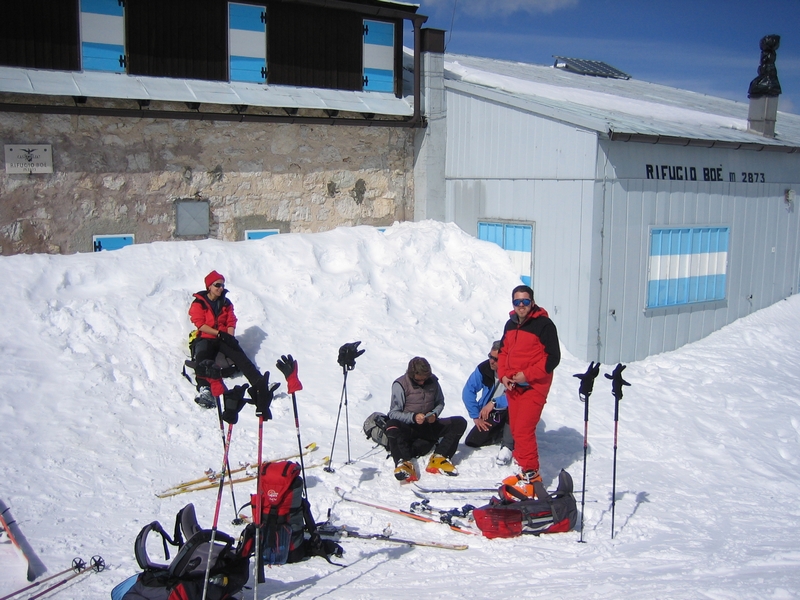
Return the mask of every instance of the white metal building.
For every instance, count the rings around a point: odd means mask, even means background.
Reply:
[[[446,135],[446,152],[441,158],[447,192],[439,200],[429,196],[423,210],[427,216],[452,221],[473,235],[501,244],[512,252],[524,281],[529,276],[538,304],[546,308],[558,326],[562,343],[576,356],[605,363],[636,360],[698,340],[732,321],[797,292],[800,281],[800,222],[794,194],[800,187],[800,116],[778,113],[774,139],[748,129],[748,105],[635,80],[582,75],[557,68],[447,54],[443,57],[444,103],[440,135]],[[425,135],[436,135],[436,119]],[[422,102],[431,102],[430,83]],[[744,100],[749,82],[742,82]]]

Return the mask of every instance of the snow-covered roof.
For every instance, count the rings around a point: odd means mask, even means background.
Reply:
[[[396,98],[392,93],[346,91],[329,89],[247,83],[164,78],[97,72],[72,72],[0,67],[0,92],[54,96],[84,96],[90,98],[102,98],[195,103],[225,105],[245,105],[255,107],[322,109],[407,117],[414,113],[411,99]]]
[[[675,144],[684,139],[688,145],[696,141],[703,145],[721,142],[726,145],[750,147],[800,148],[800,116],[779,112],[776,124],[776,138],[769,138],[747,130],[748,103],[733,101],[634,79],[615,79],[577,74],[553,67],[446,53],[444,58],[445,84],[447,88],[475,95],[592,130],[621,140],[629,136],[646,136],[651,139],[663,138]],[[743,97],[749,82],[743,82]]]

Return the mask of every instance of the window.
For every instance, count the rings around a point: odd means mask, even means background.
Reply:
[[[176,201],[176,235],[181,236],[207,236],[209,233],[209,203],[206,201],[184,200]]]
[[[255,240],[262,239],[269,236],[279,234],[281,230],[275,229],[264,229],[262,230],[245,230],[245,240]]]
[[[137,0],[125,2],[126,49],[128,60],[128,73],[132,75],[197,79],[213,81],[227,81],[229,68],[227,31],[228,7],[226,2],[214,0]]]
[[[125,73],[124,24],[124,10],[121,2],[117,0],[80,0],[80,18],[81,54],[83,70],[118,72]]]
[[[478,239],[496,243],[507,251],[511,258],[523,283],[530,286],[532,279],[532,240],[533,226],[528,224],[500,223],[494,223],[478,222]]]
[[[363,49],[363,89],[367,91],[394,92],[394,23],[364,20],[363,25],[364,36]]]
[[[107,250],[116,250],[134,243],[134,234],[120,234],[116,235],[93,235],[93,251],[96,252]]]
[[[4,2],[2,6],[2,19],[0,19],[0,65],[14,67],[71,71],[80,71],[78,5],[75,1],[28,0],[24,2]]]
[[[270,2],[267,31],[269,65],[268,80],[270,84],[358,91],[362,90],[363,19],[361,15],[347,11],[290,2]]]
[[[692,228],[657,228],[651,230],[647,299],[647,308],[655,308],[684,305],[695,303],[725,300],[729,227],[696,227]]]
[[[231,81],[243,81],[261,83],[265,81],[267,76],[266,49],[266,6],[248,5],[229,2],[229,69]]]

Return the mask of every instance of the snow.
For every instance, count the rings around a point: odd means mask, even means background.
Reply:
[[[171,242],[135,245],[112,253],[0,257],[0,278],[6,285],[0,403],[2,497],[51,573],[64,569],[74,557],[103,556],[107,570],[75,579],[57,597],[107,600],[112,587],[137,571],[132,544],[142,526],[157,519],[170,531],[176,511],[191,500],[202,526],[212,526],[216,489],[159,500],[154,494],[221,464],[222,449],[217,415],[193,404],[194,388],[180,375],[190,326],[186,312],[207,271],[222,271],[239,319],[237,337],[256,363],[282,382],[274,361],[290,352],[298,361],[303,390],[297,393],[302,444],[316,442],[320,448],[306,458],[309,495],[316,517],[323,521],[330,507],[334,521],[375,533],[388,524],[398,536],[470,545],[466,552],[397,546],[371,541],[344,540],[346,569],[318,559],[269,569],[258,598],[565,598],[796,598],[800,589],[800,512],[797,508],[800,454],[800,298],[796,295],[740,320],[698,342],[627,366],[619,417],[614,540],[610,531],[615,407],[608,379],[598,378],[590,403],[584,545],[577,532],[497,541],[466,535],[338,500],[336,485],[357,497],[402,508],[419,499],[393,479],[391,462],[362,435],[361,423],[373,411],[387,411],[391,383],[415,354],[428,357],[448,399],[444,414],[468,416],[459,398],[463,383],[503,329],[516,279],[512,263],[497,246],[471,238],[453,225],[428,222],[396,224],[383,232],[363,226],[322,233],[281,235],[250,242]],[[543,475],[548,486],[565,467],[580,488],[583,460],[583,409],[572,374],[585,372],[587,364],[564,351],[539,430]],[[421,483],[433,486],[494,485],[514,469],[493,464],[497,446],[473,451],[461,445],[454,459],[462,475],[454,479],[423,473]],[[298,446],[291,401],[283,384],[264,429],[265,457],[290,455]],[[331,474],[318,467],[330,450],[342,393],[343,373],[336,361],[341,344],[358,340],[366,351],[347,378],[348,406],[342,409]],[[231,465],[256,459],[257,421],[248,405],[233,430]],[[25,585],[24,565],[0,543],[0,595]],[[491,494],[432,497],[439,507],[485,504]],[[224,491],[219,528],[236,536],[230,492]],[[255,486],[241,483],[235,490],[241,506]],[[348,456],[347,416],[352,464],[344,464]]]
[[[661,102],[639,98],[627,98],[593,90],[550,84],[538,81],[530,81],[510,76],[492,73],[471,67],[462,66],[458,61],[446,62],[448,71],[460,77],[462,81],[490,87],[510,93],[561,101],[577,104],[586,107],[644,118],[688,125],[702,125],[742,131],[747,131],[747,118],[738,119],[733,117],[712,114],[707,111],[694,110],[678,106],[671,106]]]

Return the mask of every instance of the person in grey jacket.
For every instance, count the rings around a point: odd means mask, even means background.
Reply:
[[[462,417],[439,418],[445,406],[443,391],[427,360],[421,357],[413,357],[409,363],[406,373],[393,382],[391,402],[386,429],[390,451],[395,462],[395,478],[402,482],[411,482],[419,478],[411,459],[425,454],[433,448],[434,452],[425,471],[453,476],[458,474],[456,467],[450,461],[467,426],[466,420]]]

